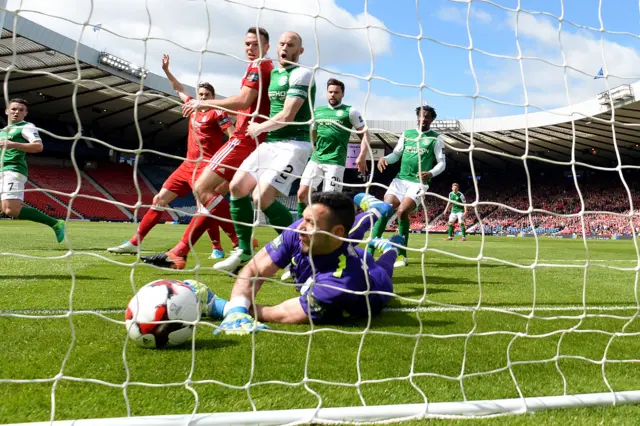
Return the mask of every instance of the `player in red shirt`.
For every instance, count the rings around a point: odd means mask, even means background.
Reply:
[[[207,167],[211,158],[222,146],[225,132],[230,138],[235,131],[235,127],[226,113],[222,111],[213,109],[197,109],[184,116],[189,117],[189,128],[186,159],[167,179],[159,193],[154,197],[153,206],[143,217],[135,235],[128,241],[119,246],[108,248],[109,253],[137,253],[137,247],[154,226],[159,222],[164,208],[175,199],[193,192],[193,184]],[[237,245],[237,237],[232,222],[216,222],[208,230],[213,243],[214,252],[222,251],[218,226],[222,227],[232,240],[233,244]],[[183,102],[187,103],[194,99],[187,93],[184,87],[169,70],[170,59],[168,55],[163,55],[162,67],[169,80]],[[200,83],[197,89],[197,96],[200,101],[215,99],[215,91],[212,85],[208,83]],[[221,188],[221,192],[228,191],[228,188]],[[218,214],[224,217],[224,212]]]
[[[268,89],[273,63],[266,56],[269,46],[269,34],[264,28],[252,27],[247,30],[244,42],[246,56],[250,62],[243,78],[239,94],[223,99],[193,100],[182,105],[184,115],[191,114],[195,109],[214,108],[223,108],[237,113],[236,130],[230,138],[213,157],[210,164],[197,180],[194,188],[200,202],[203,216],[193,219],[179,243],[168,252],[142,258],[145,262],[177,269],[184,269],[186,262],[186,258],[190,248],[209,227],[214,225],[213,219],[209,214],[219,217],[227,211],[221,204],[227,203],[222,196],[228,192],[228,184],[241,164],[257,147],[260,142],[264,141],[265,133],[256,140],[246,135],[246,131],[251,121],[262,122],[268,118],[270,105],[268,95]],[[250,116],[257,112],[255,119]]]

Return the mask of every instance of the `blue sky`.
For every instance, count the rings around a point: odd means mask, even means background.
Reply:
[[[419,0],[420,17],[425,39],[419,42],[425,65],[420,62],[417,40],[392,35],[390,31],[416,36],[419,31],[415,0],[368,0],[369,21],[387,30],[370,30],[370,43],[364,29],[340,29],[336,25],[353,28],[364,25],[364,0],[265,0],[267,8],[260,12],[248,6],[261,6],[264,0],[235,0],[234,4],[224,0],[199,0],[172,2],[148,0],[148,12],[143,1],[115,0],[96,0],[78,3],[73,0],[9,0],[9,7],[35,10],[40,13],[23,13],[26,17],[73,38],[82,37],[81,42],[144,65],[153,72],[161,74],[159,59],[162,53],[171,53],[173,73],[191,86],[202,80],[211,81],[222,95],[230,95],[237,91],[240,76],[245,68],[242,50],[243,29],[258,22],[266,27],[275,40],[282,31],[296,30],[304,36],[306,50],[300,62],[311,67],[317,61],[315,24],[320,52],[318,65],[324,69],[366,77],[370,72],[369,42],[374,52],[374,75],[416,87],[421,83],[424,71],[426,88],[422,98],[437,108],[440,118],[490,117],[524,113],[524,108],[478,99],[474,105],[472,97],[475,93],[499,102],[522,105],[527,97],[532,112],[564,106],[586,100],[611,87],[634,81],[640,73],[640,48],[637,35],[614,35],[608,31],[626,31],[638,35],[640,14],[637,0],[602,0],[602,8],[599,0],[521,0],[518,24],[518,39],[523,55],[562,64],[561,44],[569,70],[531,59],[516,60],[492,57],[480,52],[515,57],[519,54],[515,35],[516,13],[501,8],[518,8],[518,0],[493,0],[498,6],[479,0],[472,0],[469,22],[474,49],[471,54],[477,85],[469,61],[467,22],[467,2],[446,0]],[[412,119],[415,106],[420,102],[420,90],[415,87],[408,88],[373,79],[369,88],[365,80],[338,75],[348,85],[345,101],[362,109],[366,119]],[[103,31],[81,33],[82,23],[102,24]],[[602,44],[600,32],[575,27],[568,22],[600,29],[599,12],[605,28]],[[609,79],[592,80],[602,65],[610,75]],[[316,82],[322,87],[331,73],[318,72]],[[559,44],[557,31],[564,4],[564,20]],[[302,15],[316,12],[319,3],[321,19],[315,20]],[[459,45],[463,48],[443,46],[437,42]],[[317,105],[326,103],[323,96],[318,95]],[[145,44],[142,40],[148,33],[153,38]],[[525,86],[522,82],[521,65],[524,73]],[[208,50],[203,54],[197,53],[204,47]]]
[[[571,103],[579,102],[607,88],[605,80],[593,80],[592,76],[603,66],[599,32],[575,28],[567,22],[600,29],[600,14],[605,31],[625,31],[638,34],[639,8],[637,1],[626,0],[604,1],[601,9],[597,0],[522,0],[520,9],[551,14],[556,17],[535,16],[520,13],[520,26],[523,30],[518,37],[523,55],[536,56],[562,63],[560,44],[557,40],[559,17],[564,3],[564,22],[561,37],[568,64],[589,75],[582,75],[574,71],[568,72]],[[472,74],[467,50],[442,46],[424,39],[420,44],[424,59],[425,82],[429,87],[443,92],[472,95],[476,92],[476,84]],[[484,2],[473,1],[471,5],[470,30],[474,47],[491,53],[516,57],[518,53],[515,31],[515,14]],[[525,100],[518,61],[488,57],[474,50],[472,59],[478,82],[478,94],[505,102],[523,104]],[[425,37],[466,47],[470,44],[467,30],[467,4],[441,0],[422,0],[420,4],[420,19]],[[402,83],[421,84],[423,69],[417,50],[416,41],[392,35],[390,52],[376,57],[374,73]],[[531,104],[545,109],[568,105],[562,69],[525,59],[523,64],[528,93],[536,94],[528,100]],[[368,2],[368,12],[381,19],[389,30],[415,35],[420,31],[414,1],[395,1],[373,0]],[[631,51],[625,64],[607,60],[608,73],[628,77],[637,77],[638,49],[638,37],[604,34],[605,50],[628,47]],[[446,96],[426,90],[422,92],[427,101],[437,107],[441,118],[465,118],[470,116],[474,105],[471,99]],[[524,112],[524,108],[509,106],[478,100],[475,115],[484,116],[516,114]],[[386,83],[377,83],[373,85],[376,93],[398,97],[418,97],[418,89],[405,89]],[[354,14],[363,13],[363,2],[342,0],[337,3]],[[342,69],[366,74],[370,66],[354,64]],[[495,2],[507,8],[518,8],[517,0],[500,0]],[[506,74],[515,81],[500,88],[498,83],[505,80]],[[608,83],[612,86],[631,81],[612,78]]]

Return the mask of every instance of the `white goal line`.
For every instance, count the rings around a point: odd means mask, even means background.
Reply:
[[[541,305],[533,307],[532,305],[511,306],[489,305],[478,307],[474,306],[433,306],[411,307],[393,307],[387,308],[382,312],[471,312],[475,310],[483,311],[487,312],[491,311],[496,312],[502,311],[515,312],[546,311],[600,311],[598,312],[640,310],[640,306],[636,305],[611,305],[591,306],[571,305]],[[25,315],[66,315],[71,311],[67,309],[24,309],[22,310],[0,310],[0,316]],[[72,312],[77,315],[86,314],[122,314],[126,311],[123,309],[77,309]]]

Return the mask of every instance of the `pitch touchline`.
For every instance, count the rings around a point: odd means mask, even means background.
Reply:
[[[457,312],[472,311],[475,307],[448,307],[426,306],[424,307],[408,307],[386,308],[385,311],[390,312]],[[22,315],[60,315],[67,314],[70,310],[58,309],[34,309],[30,310],[0,310],[0,315],[9,315],[13,314]],[[530,312],[533,306],[483,306],[478,310],[490,311]],[[640,310],[640,307],[633,305],[625,306],[587,306],[586,311],[615,311]],[[584,311],[584,307],[578,305],[570,306],[553,306],[546,305],[542,306],[536,306],[535,311]],[[125,312],[123,309],[79,309],[73,311],[76,313],[86,313],[88,312],[100,314],[121,314]]]

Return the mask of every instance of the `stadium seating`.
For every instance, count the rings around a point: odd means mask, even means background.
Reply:
[[[130,205],[135,205],[139,199],[133,179],[133,168],[127,164],[123,164],[101,163],[97,169],[93,170],[87,170],[86,173],[93,179],[117,201]],[[142,204],[152,205],[154,194],[142,178],[138,178],[138,184],[140,191]],[[149,208],[140,208],[137,213],[137,219],[140,220]],[[173,221],[172,217],[167,213],[163,211],[162,221]],[[135,209],[131,208],[126,208],[133,216]]]
[[[578,214],[584,207],[572,179],[549,179],[533,182],[529,186],[526,181],[508,180],[497,178],[478,181],[481,202],[491,202],[477,206],[480,222],[473,207],[469,209],[465,222],[471,232],[480,233],[479,225],[483,225],[485,233],[507,235],[533,232],[532,223],[537,233],[546,234],[558,233],[581,234],[583,230],[582,222]],[[601,180],[593,178],[579,183],[585,210],[590,213],[584,215],[584,231],[591,235],[632,235],[632,227],[640,230],[640,215],[635,214],[631,223],[628,215],[630,204],[629,195],[619,180]],[[133,168],[126,164],[103,163],[97,170],[90,170],[86,173],[103,189],[117,200],[133,206],[138,200],[133,183]],[[83,179],[80,194],[98,197],[100,201],[77,197],[73,203],[74,210],[87,219],[119,221],[131,220],[123,211],[105,199],[104,194],[90,182]],[[31,165],[29,178],[33,185],[27,187],[54,190],[69,194],[76,189],[77,175],[73,168]],[[410,216],[410,231],[421,232],[428,228],[428,232],[446,232],[448,215],[442,215],[447,201],[431,195],[425,199],[427,214],[421,209]],[[47,195],[39,192],[30,192],[24,197],[27,203],[55,217],[65,218],[69,197],[50,193],[59,203]],[[174,168],[167,166],[146,165],[141,168],[141,172],[155,188],[159,189]],[[174,201],[171,206],[184,212],[179,220],[188,221],[196,209],[194,196],[190,195]],[[432,187],[430,192],[446,198],[450,189],[448,180],[443,180]],[[142,191],[142,203],[152,204],[153,192],[141,178],[139,184]],[[298,209],[296,195],[277,197],[291,211]],[[640,205],[640,192],[634,191],[636,179],[627,180],[631,193],[631,200],[634,206]],[[469,202],[475,199],[475,189],[467,182],[462,182],[464,192]],[[394,220],[388,223],[387,230],[396,232],[398,223]],[[525,213],[531,202],[534,209],[530,217]],[[172,221],[171,216],[166,212],[162,220]],[[138,215],[140,219],[147,209],[141,209]],[[71,218],[80,219],[73,212]]]
[[[174,170],[174,168],[165,166],[145,165],[140,168],[141,173],[150,181],[157,191],[159,191],[166,180]],[[180,198],[178,198],[171,203],[170,206],[180,211],[176,213],[180,216],[184,216],[180,213],[181,211],[192,215],[196,210],[196,201],[192,193]]]
[[[97,220],[123,221],[128,220],[128,216],[112,203],[104,201],[104,195],[92,184],[84,179],[82,179],[79,195],[98,196],[99,200],[90,199],[79,196],[75,198],[72,204],[72,208],[82,214],[86,219]],[[37,165],[31,165],[29,171],[29,179],[44,190],[48,189],[62,192],[68,194],[75,192],[77,186],[78,176],[73,168]],[[67,205],[69,204],[70,196],[51,194]]]
[[[66,219],[67,216],[68,206],[57,198],[51,196],[39,191],[30,191],[25,193],[25,197],[24,202],[32,207],[37,209],[53,217],[60,219]],[[82,217],[72,210],[71,212],[70,219],[82,219]],[[26,182],[25,189],[39,189],[30,182]]]

